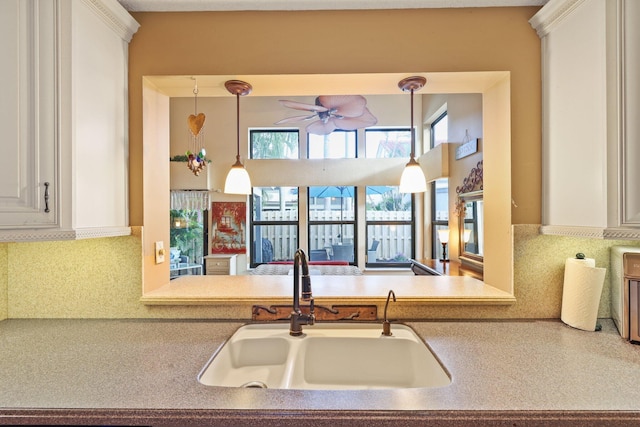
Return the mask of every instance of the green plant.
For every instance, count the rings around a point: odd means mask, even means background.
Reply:
[[[410,210],[411,204],[411,200],[404,194],[400,193],[397,191],[390,191],[390,192],[383,194],[380,201],[378,203],[367,200],[366,205],[367,210],[376,211],[406,211]]]
[[[172,157],[169,160],[173,162],[187,162],[188,160],[188,156],[186,155],[176,155]],[[206,159],[207,163],[211,163],[211,160],[210,160],[205,157],[204,158],[205,161]]]
[[[203,253],[203,229],[202,212],[197,210],[170,210],[170,246],[179,248],[181,254],[189,257],[190,262],[200,263],[200,258]]]
[[[252,139],[252,157],[261,159],[274,158],[287,158],[291,153],[296,152],[298,145],[298,134],[294,132],[279,132],[269,131],[267,132],[254,132]]]

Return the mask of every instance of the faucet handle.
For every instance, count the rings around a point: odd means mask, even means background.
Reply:
[[[309,316],[308,325],[314,325],[315,323],[315,306],[314,299],[312,296],[310,299],[309,310],[310,308]]]
[[[311,280],[309,275],[304,275],[303,273],[302,278],[302,300],[307,301],[309,301],[313,299],[312,295],[311,284]]]

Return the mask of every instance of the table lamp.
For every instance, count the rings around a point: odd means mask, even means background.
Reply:
[[[440,260],[442,262],[447,262],[449,261],[446,254],[446,246],[448,242],[449,238],[449,229],[439,229],[438,232],[439,239],[442,244],[443,251],[442,252],[442,256]]]

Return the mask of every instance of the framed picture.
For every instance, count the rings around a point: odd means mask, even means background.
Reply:
[[[246,202],[212,202],[211,215],[212,220],[211,225],[211,254],[241,254],[246,252],[246,242],[245,238],[246,220]]]

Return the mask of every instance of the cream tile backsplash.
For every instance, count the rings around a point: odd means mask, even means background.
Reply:
[[[7,296],[8,288],[8,267],[7,269],[8,261],[8,245],[3,243],[4,244],[0,244],[0,321],[6,319],[8,316],[8,300]]]
[[[560,317],[565,258],[574,257],[577,252],[585,253],[589,258],[594,258],[598,267],[603,267],[607,269],[599,310],[598,317],[610,317],[609,250],[611,246],[620,245],[627,245],[640,246],[640,242],[624,240],[608,240],[542,235],[538,233],[538,225],[515,225],[514,230],[514,269],[516,296],[524,305],[521,317],[552,318]]]
[[[139,302],[142,290],[142,253],[140,232],[131,236],[73,241],[0,244],[0,320],[7,318],[232,318],[244,317],[231,306],[146,306]],[[542,235],[538,233],[539,225],[514,225],[514,265],[516,304],[508,306],[452,306],[406,307],[413,315],[426,318],[559,318],[560,314],[564,265],[566,258],[582,252],[595,259],[597,266],[609,268],[609,247],[620,244],[640,246],[639,242],[588,239]],[[598,317],[610,317],[609,302],[610,287],[607,273]]]

